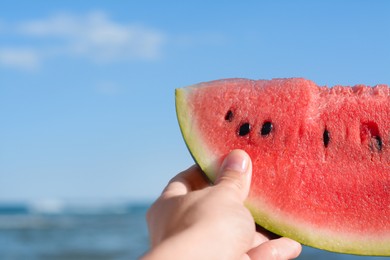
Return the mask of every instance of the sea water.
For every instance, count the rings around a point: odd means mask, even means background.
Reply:
[[[93,207],[51,207],[50,210],[18,204],[0,205],[0,260],[36,260],[40,259],[57,260],[119,260],[138,259],[148,250],[149,244],[145,216],[149,203],[122,204],[116,205]],[[323,260],[327,259],[346,260],[369,260],[389,259],[382,257],[365,257],[332,253],[307,247],[304,247],[301,256],[297,259],[310,259]]]
[[[148,238],[145,217],[145,213],[148,205],[134,204],[110,207],[91,207],[86,210],[81,207],[45,211],[29,210],[22,206],[14,207],[7,206],[0,210],[0,226],[0,260],[28,260],[32,259],[65,260],[137,259],[148,249]]]

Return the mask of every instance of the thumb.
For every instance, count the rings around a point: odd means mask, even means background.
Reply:
[[[215,184],[222,189],[226,190],[230,193],[235,193],[243,201],[245,200],[249,193],[252,171],[252,167],[251,160],[249,156],[245,151],[241,150],[234,150],[227,155],[222,164],[218,175]]]

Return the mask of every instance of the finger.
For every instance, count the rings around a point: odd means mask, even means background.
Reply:
[[[269,239],[269,238],[263,234],[261,233],[256,232],[255,234],[251,248],[255,248],[264,243],[270,240]]]
[[[252,170],[251,160],[248,154],[242,150],[234,150],[228,154],[222,163],[221,168],[216,181],[216,186],[229,192],[230,193],[237,194],[242,201],[244,201],[248,195],[249,191],[251,178]]]
[[[245,255],[241,256],[239,260],[251,260],[249,256],[247,255],[249,254],[243,254]]]
[[[297,242],[288,238],[283,237],[277,239],[268,241],[255,248],[251,249],[248,253],[251,259],[263,259],[276,260],[293,259],[299,256],[303,247]]]
[[[166,197],[170,197],[184,195],[191,191],[198,190],[211,185],[201,170],[198,165],[193,165],[193,166],[182,172],[177,175],[173,178],[171,180],[163,191],[162,196]]]

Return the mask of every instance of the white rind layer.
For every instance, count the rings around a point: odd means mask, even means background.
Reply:
[[[175,93],[176,97],[176,111],[179,123],[180,129],[187,147],[196,163],[198,164],[207,176],[212,182],[214,181],[216,176],[217,158],[214,153],[209,150],[207,145],[203,141],[195,124],[192,115],[193,115],[192,108],[187,102],[187,96],[190,92],[191,94],[192,86],[186,88],[176,89]]]

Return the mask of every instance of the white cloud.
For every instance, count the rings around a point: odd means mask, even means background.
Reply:
[[[58,36],[66,37],[73,36],[74,32],[77,28],[78,22],[73,16],[65,14],[58,14],[45,19],[22,22],[17,26],[18,32],[28,35],[33,36],[42,36],[46,37]]]
[[[7,49],[0,45],[2,52],[0,59],[0,64],[24,67],[33,67],[38,65],[40,61],[50,58],[57,58],[71,55],[75,57],[81,57],[96,62],[106,63],[109,62],[139,60],[152,60],[161,56],[162,48],[165,41],[165,36],[162,32],[136,24],[125,24],[116,22],[112,20],[103,12],[93,12],[83,15],[77,15],[62,13],[41,19],[21,22],[10,26],[13,28],[6,28],[9,35],[11,31],[15,32],[13,37],[19,37],[25,42],[26,46],[20,49]],[[33,46],[28,46],[31,41],[35,42]]]
[[[14,68],[18,68],[28,70],[35,70],[39,68],[41,60],[40,54],[36,51],[32,49],[24,48],[4,47],[0,47],[0,65],[7,67]]]
[[[162,45],[164,41],[164,36],[161,32],[138,25],[116,23],[110,19],[104,12],[93,12],[83,16],[78,16],[67,14],[60,14],[42,20],[32,21],[19,25],[19,31],[25,35],[45,38],[56,38],[62,40],[64,45],[64,51],[76,55],[82,55],[94,60],[105,61],[127,60],[138,59],[153,59],[160,56]]]

